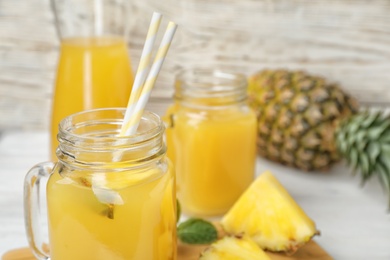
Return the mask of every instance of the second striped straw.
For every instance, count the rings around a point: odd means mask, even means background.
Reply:
[[[147,73],[154,43],[162,17],[162,15],[155,12],[153,15],[149,28],[139,64],[132,89],[125,115],[120,134],[120,136],[125,136],[135,134],[137,130],[141,117],[157,78],[170,46],[177,27],[177,25],[173,22],[169,22],[166,30],[148,75]]]

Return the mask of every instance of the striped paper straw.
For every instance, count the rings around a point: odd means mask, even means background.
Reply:
[[[164,35],[149,73],[146,80],[139,98],[134,105],[134,108],[132,112],[128,121],[125,120],[122,126],[121,135],[130,135],[135,134],[139,124],[143,111],[150,96],[153,87],[155,83],[160,70],[164,61],[169,48],[176,30],[178,26],[173,22],[169,22],[166,31]]]
[[[147,75],[148,67],[150,62],[152,51],[158,30],[162,17],[161,13],[154,12],[151,20],[145,42],[142,52],[139,64],[137,70],[130,97],[127,105],[127,109],[124,118],[124,122],[127,122],[130,118],[130,117],[133,112],[135,103],[138,99],[142,90],[142,87],[145,81]],[[121,130],[121,135],[125,134]]]

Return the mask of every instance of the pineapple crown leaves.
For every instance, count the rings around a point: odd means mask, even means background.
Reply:
[[[178,238],[184,243],[191,244],[208,244],[213,242],[218,239],[218,234],[217,230],[212,223],[202,219],[192,218],[180,223],[177,229]]]
[[[342,121],[336,131],[336,141],[340,154],[346,159],[348,164],[353,168],[355,173],[358,171],[362,174],[362,185],[370,178],[376,174],[380,180],[380,182],[389,197],[389,210],[390,208],[390,117],[381,112],[377,112],[371,113],[365,110]]]

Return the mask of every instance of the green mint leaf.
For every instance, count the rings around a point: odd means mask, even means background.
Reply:
[[[177,231],[179,239],[184,243],[191,244],[208,244],[214,242],[218,237],[218,233],[214,225],[207,221],[200,219],[191,218],[186,221],[178,225]]]

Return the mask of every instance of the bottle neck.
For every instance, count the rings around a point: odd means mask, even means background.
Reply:
[[[136,134],[129,136],[119,136],[125,112],[125,109],[112,109],[100,109],[84,111],[70,116],[61,121],[58,134],[59,144],[56,153],[58,158],[62,163],[74,168],[84,168],[93,169],[99,171],[109,168],[118,170],[132,168],[138,168],[151,163],[160,158],[165,154],[166,150],[163,140],[164,125],[158,116],[149,112],[144,113],[141,120]]]
[[[128,21],[131,12],[129,2],[126,0],[121,0],[109,1],[105,0],[101,1],[81,0],[51,0],[51,7],[55,20],[56,31],[60,39],[69,38],[115,36],[125,38],[129,30]]]
[[[219,109],[227,106],[231,106],[243,104],[246,100],[247,96],[247,82],[245,76],[240,74],[224,72],[220,70],[202,69],[192,69],[183,71],[177,75],[175,83],[175,93],[174,98],[180,105],[188,107],[208,109]]]

